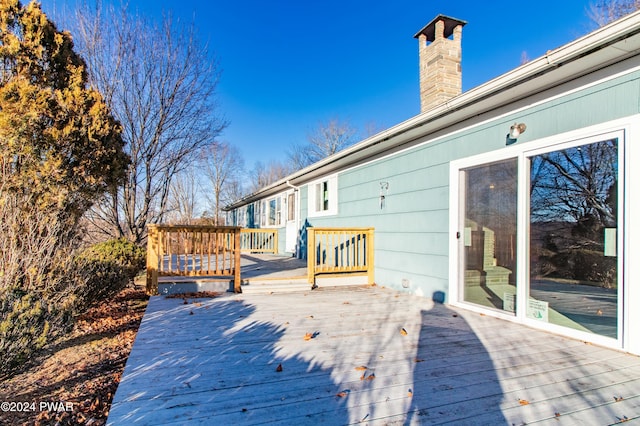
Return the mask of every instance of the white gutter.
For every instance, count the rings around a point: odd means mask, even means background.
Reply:
[[[344,167],[339,161],[354,157],[350,164],[358,161],[360,152],[364,157],[368,157],[397,145],[404,144],[475,115],[491,110],[503,105],[505,101],[497,96],[511,89],[516,93],[509,93],[509,101],[514,101],[548,88],[550,84],[559,84],[563,79],[574,78],[613,63],[624,59],[640,49],[640,37],[636,37],[640,32],[640,10],[624,17],[610,24],[556,49],[548,51],[545,55],[470,90],[438,106],[364,140],[331,156],[319,161],[225,207],[225,210],[233,209],[282,190],[294,181],[301,185],[315,178],[320,174],[328,174]],[[541,77],[555,70],[561,70],[570,63],[585,61],[583,66],[547,81]],[[472,110],[471,106],[485,102],[477,108]],[[596,52],[600,52],[601,56],[589,57]],[[455,112],[459,112],[455,118],[450,116]],[[605,55],[602,51],[606,49],[611,50]],[[428,129],[423,129],[425,125],[430,125]],[[379,152],[375,147],[380,146]],[[447,120],[448,116],[454,120]],[[416,134],[420,129],[420,135]]]

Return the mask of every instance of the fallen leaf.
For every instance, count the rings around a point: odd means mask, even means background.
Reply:
[[[614,400],[617,402],[619,402],[623,400],[625,398],[621,397],[618,397],[614,396]]]
[[[603,311],[600,309],[597,310],[597,315],[601,316],[603,315]]]
[[[364,372],[360,378],[360,380],[364,380],[366,376],[366,372]]]
[[[283,370],[282,364],[279,364],[276,369],[275,371],[278,372],[282,372]]]
[[[366,380],[374,380],[375,378],[375,373],[373,373],[367,377]]]
[[[400,334],[404,336],[408,335],[407,334],[407,332],[405,328],[403,328],[400,330]]]
[[[317,332],[310,333],[306,333],[303,339],[307,341],[313,339],[319,335],[320,333],[316,331]]]
[[[426,360],[417,358],[415,360],[416,363],[424,362]]]
[[[519,399],[520,406],[521,405],[529,405],[529,401],[523,399]]]
[[[558,412],[555,412],[555,417],[559,417],[562,415]]]
[[[413,395],[412,389],[408,389],[408,393],[407,391],[408,397],[412,397]]]
[[[354,370],[359,371],[365,371],[369,368],[366,366],[359,366],[354,368],[356,369]]]
[[[342,391],[336,394],[336,396],[340,398],[346,397],[347,396],[349,391]]]

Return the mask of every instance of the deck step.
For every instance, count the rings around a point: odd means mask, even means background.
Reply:
[[[257,279],[244,281],[241,287],[244,294],[256,294],[281,293],[307,291],[311,290],[311,286],[306,278],[285,278],[283,279]]]

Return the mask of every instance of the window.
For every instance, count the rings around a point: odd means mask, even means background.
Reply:
[[[316,201],[316,212],[327,211],[329,208],[329,200],[328,181],[324,181],[316,184],[316,193],[315,197]]]
[[[284,219],[283,215],[284,207],[283,205],[287,199],[282,195],[278,195],[278,196],[266,199],[256,203],[256,207],[257,211],[255,216],[259,218],[259,227],[279,227],[284,225]]]
[[[287,203],[288,211],[287,221],[294,221],[296,217],[296,207],[295,203],[296,197],[294,192],[288,194],[288,199]]]
[[[236,226],[246,227],[246,211],[247,207],[243,207],[237,210],[238,214],[237,219]]]
[[[282,200],[280,196],[273,198],[268,201],[269,208],[268,223],[269,226],[280,226],[282,223]]]
[[[310,216],[320,216],[333,215],[337,214],[337,176],[334,176],[309,184],[308,188],[309,190],[308,198],[309,202],[308,207]]]
[[[260,227],[262,227],[266,226],[266,221],[267,205],[266,201],[262,201],[259,203],[260,209]]]

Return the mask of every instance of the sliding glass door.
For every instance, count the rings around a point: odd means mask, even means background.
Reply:
[[[527,317],[587,332],[614,338],[618,335],[618,190],[618,138],[604,140],[536,154],[528,157],[530,198],[529,207],[529,296],[527,308]]]
[[[452,175],[457,181],[456,213],[458,242],[456,249],[458,259],[455,269],[458,276],[457,301],[513,316],[525,322],[556,330],[561,326],[569,335],[584,337],[586,333],[596,336],[593,341],[621,340],[623,298],[622,279],[622,198],[623,132],[616,132],[609,135],[541,146],[526,145],[510,148],[511,157],[491,161],[491,155],[485,155],[457,162]]]
[[[461,170],[464,190],[464,210],[462,232],[459,236],[463,241],[462,251],[464,276],[463,293],[464,301],[495,309],[514,313],[516,306],[515,302],[516,292],[516,234],[517,208],[517,159],[511,159]]]

